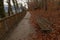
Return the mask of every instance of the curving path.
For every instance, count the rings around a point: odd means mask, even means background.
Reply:
[[[31,16],[29,12],[28,11],[26,15],[23,19],[14,30],[8,38],[5,39],[8,40],[28,40],[28,38],[29,34],[34,32],[34,31],[32,27],[29,22],[30,18],[30,16]]]

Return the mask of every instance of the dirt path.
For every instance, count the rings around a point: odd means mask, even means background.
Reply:
[[[28,38],[27,38],[29,34],[34,32],[33,28],[31,28],[31,26],[29,22],[30,16],[31,16],[29,12],[28,12],[21,22],[19,23],[17,27],[11,34],[8,39],[5,40],[28,40]]]

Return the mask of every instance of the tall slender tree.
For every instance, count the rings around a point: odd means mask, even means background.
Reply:
[[[9,15],[13,14],[13,12],[10,0],[8,0],[8,15],[11,16]]]
[[[29,0],[28,0],[27,5],[28,3],[28,9],[29,7]]]
[[[18,13],[19,6],[17,0],[15,0],[17,11]]]
[[[1,18],[5,17],[4,10],[3,0],[0,0],[0,18]]]
[[[18,9],[19,8],[17,0],[15,0],[16,4],[16,8]]]
[[[47,0],[43,0],[45,1],[45,9],[47,12]]]
[[[16,3],[15,0],[12,0],[15,10],[15,13],[17,13]]]

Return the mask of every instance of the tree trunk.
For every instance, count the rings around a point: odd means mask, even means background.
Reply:
[[[45,9],[47,12],[47,0],[45,0]]]
[[[10,15],[14,13],[11,11],[13,11],[11,5],[10,0],[8,0],[8,14],[10,17]]]
[[[0,0],[0,18],[1,18],[5,17],[4,10],[3,0]]]
[[[19,7],[17,0],[15,0],[17,11],[18,13],[19,9],[18,11]]]
[[[17,1],[18,0],[15,0],[17,9],[19,8]]]
[[[15,13],[17,13],[17,10],[15,0],[12,0],[15,10]]]
[[[28,10],[29,8],[29,0],[28,0],[27,5],[28,3]]]

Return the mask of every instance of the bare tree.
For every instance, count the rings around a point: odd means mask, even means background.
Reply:
[[[16,1],[14,0],[12,0],[15,10],[15,13],[17,13]]]
[[[45,0],[45,10],[47,10],[47,0]]]
[[[1,18],[5,17],[4,10],[3,0],[0,0],[0,18]]]
[[[19,7],[18,2],[19,1],[15,0],[17,11],[18,13],[19,9],[18,11]]]
[[[13,14],[13,12],[10,0],[8,0],[8,15],[11,16],[9,15]]]
[[[19,8],[17,0],[15,0],[16,4],[16,8],[18,9]]]

